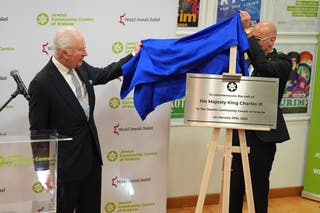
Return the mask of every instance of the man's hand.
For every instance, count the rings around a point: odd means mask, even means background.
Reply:
[[[137,54],[140,50],[142,46],[142,44],[140,41],[134,45],[133,55]]]
[[[245,31],[249,29],[250,29],[251,25],[250,27],[251,22],[251,18],[250,14],[246,11],[240,11],[240,15],[241,21],[243,28]]]
[[[42,171],[37,171],[37,174],[39,182],[42,184],[45,189],[52,189],[53,187],[53,178],[50,172],[50,170],[44,170]]]

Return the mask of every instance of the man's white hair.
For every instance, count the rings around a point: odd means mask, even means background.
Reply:
[[[73,47],[74,38],[78,36],[82,36],[81,32],[76,28],[71,26],[67,26],[65,27],[59,28],[56,33],[53,40],[53,47],[55,56],[60,54],[59,50],[64,49],[68,49]]]

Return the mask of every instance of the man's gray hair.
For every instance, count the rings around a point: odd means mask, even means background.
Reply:
[[[68,26],[58,29],[54,37],[53,42],[54,55],[59,55],[59,50],[64,49],[68,49],[73,47],[73,42],[75,37],[80,36],[82,35],[80,31],[76,28],[71,26]]]

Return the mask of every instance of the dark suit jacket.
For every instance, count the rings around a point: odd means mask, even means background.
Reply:
[[[84,112],[76,97],[70,87],[51,60],[48,63],[35,77],[31,82],[29,86],[29,93],[31,97],[29,104],[29,119],[31,131],[49,129],[57,130],[60,135],[74,138],[70,141],[60,142],[58,148],[58,177],[60,181],[65,182],[80,179],[86,176],[90,171],[94,159],[102,165],[102,160],[100,146],[97,131],[94,120],[93,115],[95,104],[95,96],[93,86],[106,83],[122,75],[122,71],[121,66],[133,56],[130,54],[119,61],[111,64],[104,68],[99,68],[91,66],[84,61],[82,66],[76,69],[80,78],[85,84],[88,94],[88,99],[90,107],[90,117],[88,121]]]
[[[282,111],[279,106],[282,97],[285,89],[288,78],[292,68],[292,62],[290,57],[284,54],[279,54],[275,49],[267,55],[264,54],[259,45],[254,37],[249,38],[250,48],[248,54],[251,62],[254,68],[254,72],[253,76],[262,77],[270,77],[279,79],[278,101],[277,112],[277,122],[276,129],[272,129],[269,131],[253,131],[259,139],[264,142],[282,142],[290,139],[286,124],[283,115]]]

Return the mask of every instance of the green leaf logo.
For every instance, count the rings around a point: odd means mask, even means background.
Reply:
[[[115,151],[110,151],[107,155],[107,160],[111,162],[113,162],[117,160],[118,158],[118,153]]]
[[[112,202],[109,202],[105,204],[105,212],[107,213],[111,213],[115,211],[116,209],[116,204]]]
[[[116,97],[114,97],[110,99],[109,102],[109,106],[113,109],[115,109],[119,107],[120,105],[120,99]]]
[[[122,43],[120,42],[115,42],[112,46],[112,51],[117,54],[121,53],[123,51],[124,47]]]
[[[33,192],[37,193],[37,194],[42,192],[44,189],[44,188],[40,182],[35,182],[37,183],[33,184],[32,189]]]
[[[38,24],[42,26],[46,25],[47,23],[48,25],[49,20],[49,16],[45,13],[40,13],[37,17],[36,19]]]

